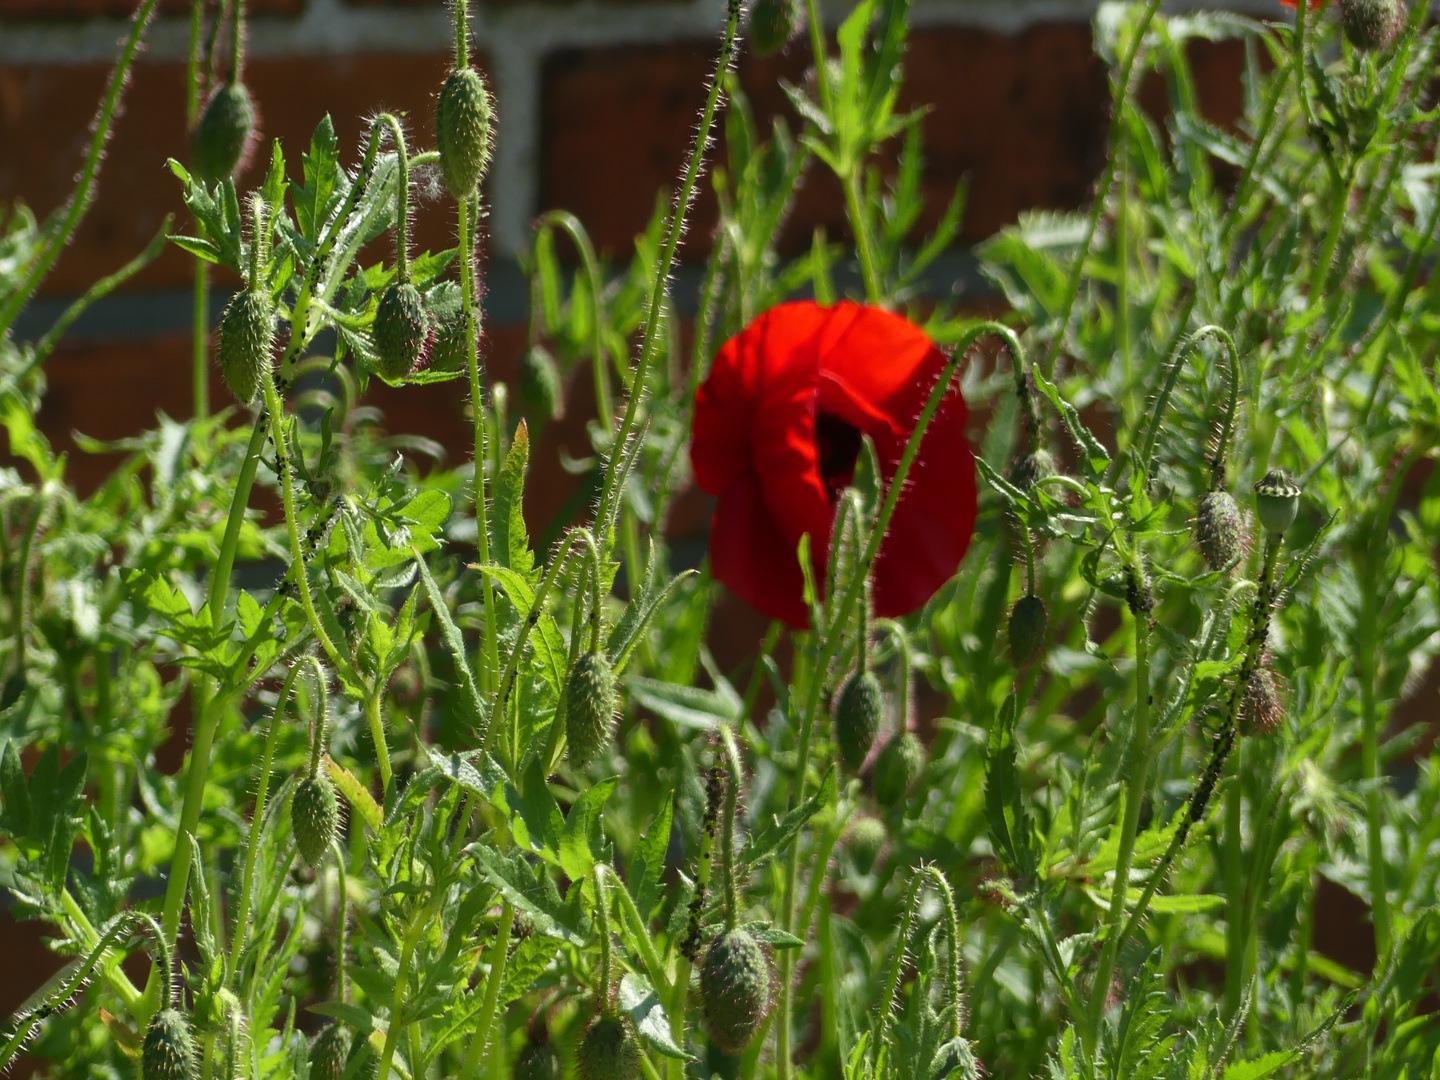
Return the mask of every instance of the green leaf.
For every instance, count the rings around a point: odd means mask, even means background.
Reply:
[[[531,632],[531,641],[541,662],[544,675],[558,694],[564,684],[568,655],[563,638],[553,617],[547,611],[537,619]],[[469,564],[469,568],[490,577],[500,585],[523,618],[533,610],[535,602],[534,589],[529,581],[514,570],[496,565]]]
[[[692,1060],[692,1056],[675,1044],[670,1032],[670,1023],[663,1006],[649,982],[641,976],[633,973],[626,973],[622,979],[619,991],[620,1008],[629,1014],[640,1038],[661,1055],[680,1060]]]
[[[491,523],[493,557],[498,564],[533,580],[534,559],[530,550],[523,512],[524,485],[529,453],[528,427],[522,418],[515,432],[509,452],[495,482]]]
[[[296,215],[296,222],[303,237],[312,244],[318,244],[321,232],[334,210],[334,203],[341,195],[339,190],[342,184],[348,189],[348,181],[344,180],[339,164],[337,142],[333,123],[328,112],[316,127],[308,153],[303,156],[304,186],[292,185],[292,197]]]
[[[441,632],[461,682],[462,700],[469,710],[469,722],[472,729],[481,735],[480,742],[484,744],[483,734],[488,727],[488,710],[482,701],[471,670],[463,637],[450,612],[443,596],[435,582],[424,560],[416,554],[416,562],[427,596],[440,624]]]
[[[755,921],[744,925],[744,929],[748,931],[756,940],[773,948],[779,949],[800,948],[806,943],[800,938],[765,921]]]
[[[1265,1054],[1260,1058],[1249,1061],[1236,1062],[1227,1067],[1221,1075],[1223,1080],[1263,1080],[1294,1060],[1295,1056],[1294,1051],[1276,1051]]]
[[[566,818],[560,840],[559,855],[561,867],[572,881],[580,881],[587,878],[598,860],[605,857],[598,849],[604,844],[601,826],[601,815],[604,805],[618,785],[618,778],[612,776],[578,795]]]
[[[1026,808],[1016,762],[1016,747],[1014,740],[1016,717],[1016,702],[1013,693],[1006,700],[992,728],[988,750],[985,782],[987,822],[992,843],[997,855],[1014,871],[1025,877],[1033,876],[1038,862],[1037,847],[1032,825]]]
[[[380,808],[368,790],[348,769],[336,762],[327,753],[322,760],[333,782],[355,811],[373,832],[379,833],[383,820]]]
[[[709,731],[721,720],[735,725],[740,719],[740,706],[728,696],[718,691],[661,682],[643,677],[630,677],[625,684],[633,701],[639,706],[649,709],[683,729]]]
[[[788,812],[783,820],[772,815],[769,824],[749,837],[739,857],[741,867],[752,868],[781,850],[789,844],[808,820],[823,807],[833,802],[837,793],[837,782],[834,768],[828,771],[818,791]]]
[[[541,868],[533,866],[522,853],[504,854],[495,849],[490,840],[483,838],[466,849],[474,858],[481,873],[515,907],[530,914],[537,931],[581,947],[589,944],[590,930],[588,918],[581,909],[578,894],[570,901],[562,901],[554,885]]]
[[[660,896],[660,881],[672,833],[674,802],[674,791],[666,791],[665,802],[637,844],[631,860],[629,887],[637,908],[645,919],[651,919]]]

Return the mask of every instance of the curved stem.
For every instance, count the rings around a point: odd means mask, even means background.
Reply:
[[[605,431],[614,431],[614,408],[610,390],[610,381],[603,341],[603,314],[602,295],[603,283],[593,245],[584,227],[574,214],[563,210],[550,210],[537,218],[535,246],[537,250],[542,236],[559,229],[568,235],[580,257],[580,270],[586,281],[590,300],[592,372],[598,417]]]
[[[1150,466],[1166,409],[1184,362],[1203,338],[1211,336],[1220,339],[1227,361],[1227,397],[1215,450],[1209,463],[1212,490],[1223,484],[1228,450],[1234,428],[1234,420],[1238,402],[1238,351],[1231,335],[1221,327],[1208,323],[1185,337],[1177,347],[1156,396],[1151,418],[1136,461],[1136,470],[1139,484],[1148,484]]]
[[[733,733],[728,724],[720,723],[719,733],[725,764],[726,779],[723,810],[721,815],[720,848],[722,898],[726,932],[735,929],[738,919],[738,887],[735,878],[735,821],[739,791],[743,776],[739,753]]]
[[[383,123],[390,131],[397,155],[397,186],[395,202],[396,227],[397,280],[403,285],[409,282],[408,230],[410,174],[410,164],[403,128],[397,117],[390,113],[382,113],[377,119],[377,123]]]

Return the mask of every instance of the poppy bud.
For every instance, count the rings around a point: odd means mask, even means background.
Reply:
[[[868,670],[851,673],[842,684],[836,697],[833,720],[835,740],[839,748],[842,762],[852,772],[858,772],[868,756],[879,728],[883,710],[883,691],[874,673]]]
[[[850,827],[847,836],[847,845],[853,864],[863,874],[868,874],[872,871],[887,840],[887,835],[884,825],[879,819],[869,816],[855,818]]]
[[[452,282],[446,282],[434,289],[429,296],[429,310],[434,333],[432,352],[430,362],[432,369],[443,372],[467,371],[466,356],[467,342],[465,312],[460,288]]]
[[[640,1075],[640,1049],[629,1017],[602,1012],[590,1025],[583,1035],[577,1054],[579,1080],[636,1080]]]
[[[352,1039],[347,1029],[337,1022],[332,1022],[325,1025],[311,1042],[308,1053],[310,1080],[339,1080],[343,1077]]]
[[[302,779],[296,787],[291,806],[291,826],[302,858],[314,869],[319,870],[337,834],[339,813],[338,802],[334,786],[327,773],[317,771],[315,775]]]
[[[556,1053],[548,1041],[528,1041],[515,1060],[512,1073],[513,1080],[558,1080],[561,1074],[560,1062]]]
[[[612,667],[602,652],[587,652],[578,657],[567,678],[565,690],[565,713],[569,760],[573,767],[584,768],[597,759],[613,738],[615,718],[618,704]]]
[[[522,413],[531,420],[547,420],[558,419],[563,413],[561,377],[554,358],[548,350],[537,344],[525,352],[519,361],[517,377],[517,392]]]
[[[916,736],[907,730],[891,738],[878,756],[872,775],[872,790],[877,803],[883,807],[892,808],[903,803],[923,770],[925,757],[924,750]]]
[[[1047,610],[1039,596],[1027,595],[1017,601],[1009,617],[1008,632],[1010,652],[1013,664],[1017,667],[1027,666],[1038,657],[1043,649],[1047,625]]]
[[[191,161],[194,171],[203,181],[212,186],[232,176],[247,154],[254,134],[256,115],[251,97],[244,83],[233,81],[222,84],[210,98],[191,137]]]
[[[733,927],[717,936],[707,950],[701,966],[699,983],[708,1029],[714,1042],[727,1052],[738,1053],[746,1047],[768,1014],[771,1004],[771,974],[769,960],[764,948],[748,930]]]
[[[381,374],[393,381],[402,379],[424,364],[427,359],[432,332],[428,313],[418,289],[409,282],[394,282],[381,294],[372,329]]]
[[[184,1013],[172,1007],[158,1010],[149,1023],[142,1045],[140,1075],[141,1080],[193,1080],[197,1073],[193,1041],[189,1022]]]
[[[248,406],[254,399],[261,385],[262,371],[271,366],[274,343],[273,308],[269,295],[263,289],[252,286],[237,294],[226,307],[219,326],[218,354],[223,377],[228,387],[242,405]]]
[[[1403,23],[1403,4],[1398,0],[1339,0],[1338,7],[1340,25],[1347,39],[1354,48],[1363,51],[1375,51],[1387,47],[1398,33]]]
[[[1297,516],[1301,489],[1284,469],[1270,469],[1254,487],[1257,515],[1263,528],[1270,534],[1281,534],[1293,524]]]
[[[1195,525],[1195,540],[1210,570],[1220,570],[1234,563],[1244,548],[1244,518],[1239,506],[1231,495],[1222,489],[1206,492],[1199,502]]]
[[[466,67],[451,72],[444,82],[438,98],[435,124],[436,142],[442,173],[447,187],[456,199],[466,199],[476,190],[488,166],[491,150],[493,120],[491,99],[482,77],[474,68]]]
[[[1283,711],[1277,676],[1269,666],[1262,664],[1250,676],[1242,695],[1239,718],[1241,728],[1246,734],[1263,735],[1272,731],[1280,721]]]
[[[801,0],[755,0],[751,6],[749,22],[749,34],[754,52],[761,57],[769,56],[785,48],[807,25],[806,10]]]

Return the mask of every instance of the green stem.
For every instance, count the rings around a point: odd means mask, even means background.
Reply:
[[[1242,825],[1243,795],[1242,785],[1238,774],[1226,792],[1224,831],[1221,854],[1226,900],[1226,947],[1224,999],[1224,1017],[1228,1020],[1239,1008],[1245,984],[1245,959],[1244,954],[1246,937],[1244,912],[1247,902],[1244,878]],[[1243,771],[1237,767],[1237,774]]]
[[[460,1075],[463,1080],[473,1080],[484,1058],[484,1053],[490,1041],[490,1033],[497,1011],[500,991],[503,984],[507,962],[509,942],[514,920],[514,907],[506,901],[502,906],[500,921],[491,953],[490,970],[487,980],[479,1021],[470,1037],[471,1041]]]
[[[635,430],[640,402],[645,397],[649,371],[662,323],[662,310],[678,245],[693,198],[718,108],[724,76],[733,62],[742,5],[739,0],[729,1],[723,42],[691,149],[679,194],[676,200],[655,272],[655,277],[647,309],[642,340],[623,417],[612,444],[612,460],[623,453]],[[595,521],[607,522],[613,501],[621,497],[613,488],[617,471],[613,467],[607,470]],[[603,536],[599,540],[608,547],[610,538]]]
[[[1134,613],[1136,702],[1134,729],[1126,756],[1127,783],[1124,793],[1124,812],[1112,889],[1111,901],[1106,923],[1107,931],[1089,1002],[1089,1045],[1094,1046],[1099,1030],[1119,948],[1131,867],[1141,808],[1147,790],[1151,751],[1149,644],[1148,616],[1141,610]]]
[[[580,258],[580,271],[586,281],[590,299],[592,372],[598,417],[605,431],[610,433],[614,428],[614,407],[610,389],[610,380],[603,342],[603,311],[602,296],[603,282],[593,245],[581,222],[574,214],[563,210],[550,210],[537,219],[535,247],[538,251],[542,235],[557,229],[563,230],[570,238]]]
[[[401,954],[395,979],[389,1021],[375,1080],[387,1080],[399,1035],[406,1025],[402,1021],[405,992],[409,979],[415,951],[422,936],[430,927],[435,901],[430,902],[415,913],[402,941]]]
[[[283,715],[302,665],[296,663],[287,674],[272,714],[264,746],[242,877],[242,882],[231,949],[225,974],[225,982],[227,986],[238,967],[249,930],[249,912],[252,899],[255,866],[262,843],[259,833],[262,828],[275,746],[282,724]]]
[[[845,193],[847,212],[855,242],[867,298],[873,304],[879,304],[882,298],[880,281],[871,246],[868,224],[864,212],[864,205],[860,190],[860,171],[859,162],[851,162],[841,178]]]
[[[384,113],[377,119],[389,128],[397,157],[397,184],[395,205],[396,225],[397,281],[402,284],[408,283],[410,279],[409,267],[408,244],[410,169],[409,157],[403,129],[398,119],[392,113]]]
[[[375,748],[383,789],[388,792],[391,786],[392,769],[384,725],[381,705],[382,687],[376,687],[367,695],[366,704],[367,721]]]
[[[740,759],[733,733],[727,724],[721,723],[719,730],[725,764],[726,779],[723,810],[721,818],[720,851],[723,914],[726,932],[736,929],[738,917],[738,889],[735,877],[734,826],[742,775]]]
[[[461,285],[465,316],[467,372],[471,397],[474,440],[474,468],[473,489],[477,526],[477,559],[483,566],[490,563],[485,467],[486,457],[485,409],[478,362],[478,319],[475,307],[475,271],[470,201],[462,198],[458,203],[459,242],[461,261]],[[480,668],[482,690],[489,690],[494,686],[499,667],[495,601],[493,585],[488,575],[483,575],[481,584],[485,617]],[[457,30],[457,50],[462,47],[463,38],[464,2],[460,0],[456,8]]]

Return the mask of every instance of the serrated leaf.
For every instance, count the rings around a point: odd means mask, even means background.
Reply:
[[[660,882],[671,837],[673,824],[674,790],[667,792],[662,806],[636,846],[631,861],[629,887],[637,908],[645,920],[651,919],[660,895]]]
[[[322,760],[335,786],[345,797],[355,811],[369,827],[373,831],[378,833],[384,820],[379,806],[370,793],[348,769],[336,762],[327,753]]]
[[[428,598],[439,622],[442,635],[460,679],[463,703],[468,706],[470,725],[477,734],[477,740],[483,747],[488,726],[488,710],[482,701],[471,670],[463,637],[450,612],[444,598],[424,561],[416,555],[416,563]]]
[[[602,854],[592,847],[592,842],[598,846],[604,843],[600,823],[603,806],[618,786],[618,778],[611,776],[581,793],[572,805],[566,817],[559,844],[559,858],[562,869],[573,882],[587,879]]]
[[[662,1003],[647,980],[635,973],[626,973],[622,979],[619,991],[620,1008],[629,1014],[639,1037],[656,1051],[664,1056],[679,1060],[692,1060],[693,1056],[687,1053],[675,1044],[670,1032],[670,1023]]]
[[[492,541],[491,555],[498,564],[527,578],[533,578],[534,558],[530,549],[523,514],[524,487],[529,455],[528,428],[523,418],[517,427],[503,467],[495,480],[491,523]]]

